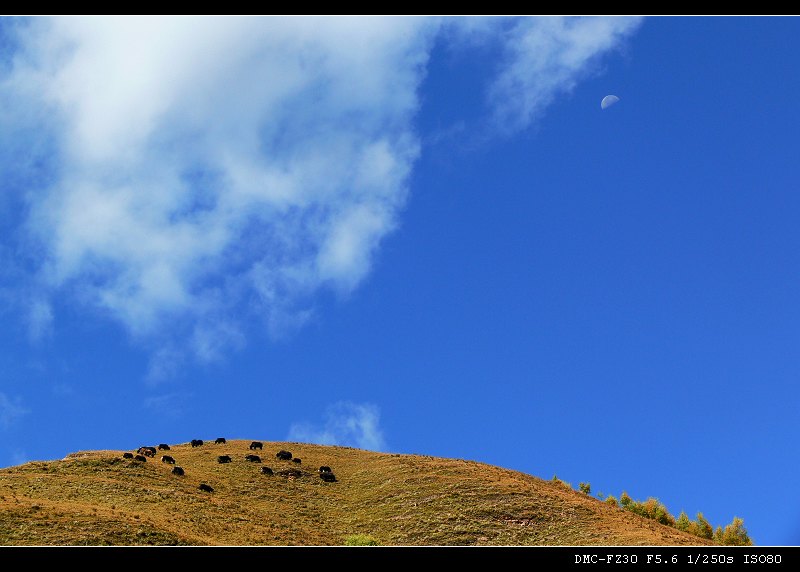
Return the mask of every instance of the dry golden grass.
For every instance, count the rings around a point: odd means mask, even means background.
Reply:
[[[423,456],[376,453],[351,448],[265,441],[261,464],[244,461],[250,441],[236,440],[220,446],[209,442],[195,449],[188,444],[174,445],[169,453],[186,472],[184,478],[171,475],[172,466],[160,462],[161,452],[145,464],[122,459],[122,451],[97,451],[74,453],[59,461],[33,462],[0,471],[0,545],[342,545],[350,534],[369,535],[383,545],[703,545],[707,541],[659,524],[554,483],[524,474],[476,462]],[[260,474],[263,464],[276,470],[299,467],[308,475],[297,479]],[[339,481],[325,484],[316,473],[320,465],[330,465]],[[275,459],[275,452],[284,448],[303,460],[301,465]],[[201,481],[214,487],[213,494],[197,490]],[[231,455],[233,463],[217,464],[217,455]]]

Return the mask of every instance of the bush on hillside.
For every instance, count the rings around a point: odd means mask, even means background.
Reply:
[[[348,535],[345,539],[345,546],[378,546],[379,544],[377,540],[370,535],[364,534],[354,534]]]
[[[741,546],[749,546],[753,544],[744,526],[744,522],[742,518],[734,517],[732,522],[723,528],[718,527],[714,540],[724,545]]]
[[[554,483],[564,487],[565,488],[572,490],[572,485],[569,483],[560,479],[554,474],[553,478],[550,480]]]
[[[681,512],[675,523],[675,528],[684,532],[692,533],[693,523],[688,517],[685,511],[681,511]]]
[[[669,512],[665,505],[660,502],[655,498],[650,497],[643,504],[646,516],[662,524],[669,526],[675,526],[675,518]]]
[[[718,526],[715,531],[710,523],[706,520],[702,513],[698,512],[695,521],[690,520],[686,512],[682,510],[677,520],[671,515],[664,504],[652,497],[643,502],[634,500],[623,490],[618,505],[617,499],[610,495],[604,500],[608,505],[619,506],[634,513],[699,537],[711,540],[721,545],[742,546],[751,546],[752,542],[744,525],[744,520],[735,516],[732,522],[724,527]],[[582,487],[586,483],[580,483]]]
[[[695,534],[700,537],[709,539],[713,539],[713,531],[712,527],[708,521],[706,520],[701,512],[698,512],[695,522],[696,530]]]
[[[642,502],[632,500],[624,491],[621,500],[624,508],[634,513],[649,519],[655,520],[660,523],[669,526],[675,526],[675,520],[664,505],[655,498],[651,497]]]

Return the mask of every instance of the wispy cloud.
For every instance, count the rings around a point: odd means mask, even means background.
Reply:
[[[37,341],[48,335],[52,332],[53,322],[53,312],[50,304],[47,300],[37,299],[30,302],[28,329],[29,336],[32,341]]]
[[[192,396],[181,393],[165,393],[167,394],[155,395],[143,399],[142,404],[145,408],[150,410],[160,415],[164,415],[173,418],[179,418],[183,416],[184,412],[184,403]]]
[[[13,452],[11,456],[11,460],[13,465],[21,465],[26,463],[30,461],[29,457],[25,451],[17,449]]]
[[[348,446],[377,451],[386,451],[386,443],[380,425],[380,412],[376,405],[362,403],[340,402],[328,407],[325,412],[320,422],[314,423],[305,421],[292,424],[287,439],[291,441],[306,442],[327,445],[337,445]]]
[[[5,213],[26,213],[24,219],[5,217],[0,223],[15,234],[14,273],[5,272],[0,281],[37,293],[34,298],[2,291],[2,300],[27,307],[31,339],[41,339],[58,323],[51,300],[63,296],[123,324],[134,337],[154,348],[149,379],[168,377],[183,360],[214,361],[246,343],[244,320],[259,319],[274,336],[293,330],[313,316],[314,294],[325,288],[346,296],[367,277],[382,240],[396,228],[407,200],[409,175],[420,152],[414,120],[429,53],[444,20],[429,18],[42,18],[13,23],[14,54],[0,64],[0,173],[8,189],[0,205]],[[481,46],[495,33],[504,46],[497,78],[490,80],[490,100],[496,123],[511,131],[530,125],[557,93],[569,91],[596,61],[636,27],[636,19],[459,19],[454,42]]]
[[[176,347],[173,342],[169,342],[152,352],[149,363],[145,379],[148,384],[155,385],[174,378],[181,368],[185,366],[186,358],[184,350]]]
[[[66,383],[55,383],[52,387],[53,394],[59,397],[67,397],[75,395],[75,389],[73,385]]]
[[[30,411],[22,405],[21,399],[17,397],[13,399],[9,397],[4,393],[0,392],[0,427],[7,429],[20,418]]]
[[[593,17],[555,18],[527,18],[515,19],[512,26],[505,32],[504,60],[499,73],[491,86],[489,94],[496,126],[505,132],[515,132],[528,127],[558,95],[570,92],[582,78],[597,71],[603,55],[622,45],[624,39],[635,31],[641,23],[641,18],[625,17]]]

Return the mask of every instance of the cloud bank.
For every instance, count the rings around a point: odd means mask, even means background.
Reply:
[[[50,18],[16,22],[2,33],[13,38],[14,50],[0,57],[0,173],[7,189],[0,201],[1,229],[16,242],[16,264],[26,269],[25,285],[35,296],[22,295],[32,340],[42,338],[59,325],[51,299],[64,296],[123,325],[138,340],[151,340],[155,355],[149,377],[168,376],[187,352],[200,361],[212,361],[247,342],[243,324],[254,317],[275,334],[295,329],[311,316],[314,296],[321,288],[347,295],[367,276],[382,240],[397,227],[408,196],[408,179],[420,150],[414,122],[429,55],[444,21],[432,18]],[[455,21],[462,33],[448,35],[455,42],[493,37],[504,46],[497,77],[487,83],[489,111],[506,130],[520,130],[534,121],[557,93],[570,90],[600,56],[613,48],[639,24],[635,19],[503,19]]]
[[[324,445],[334,445],[347,446],[376,451],[386,451],[386,445],[380,425],[380,413],[378,408],[371,404],[360,404],[348,402],[340,402],[327,408],[321,422],[317,423],[302,422],[291,424],[287,440],[291,441],[312,443]]]

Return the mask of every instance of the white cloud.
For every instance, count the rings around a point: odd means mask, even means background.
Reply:
[[[185,319],[198,357],[209,359],[234,338],[235,326],[219,328],[220,318],[257,295],[268,316],[325,286],[347,293],[366,276],[380,240],[393,229],[405,201],[407,177],[419,151],[411,125],[435,21],[411,19],[225,18],[56,18],[33,20],[24,32],[14,69],[2,82],[3,101],[40,112],[20,115],[52,136],[57,157],[50,167],[55,177],[28,191],[30,234],[46,251],[39,270],[51,291],[75,290],[91,304],[123,322],[135,334],[148,337],[169,321]],[[229,342],[211,340],[218,335]]]
[[[11,399],[4,393],[0,392],[0,427],[7,429],[9,427],[20,418],[29,412],[29,410],[22,406],[20,398]]]
[[[198,359],[205,363],[215,362],[222,359],[228,350],[239,348],[244,345],[244,337],[235,324],[228,322],[216,322],[218,323],[200,325],[195,328],[192,339],[192,348]]]
[[[327,408],[320,423],[299,422],[291,425],[287,440],[320,444],[349,446],[376,451],[386,451],[386,445],[380,425],[380,415],[379,410],[375,405],[346,402],[339,402]]]
[[[16,26],[18,46],[11,65],[0,78],[0,174],[26,208],[4,208],[4,212],[27,212],[26,220],[2,224],[16,228],[25,255],[23,279],[9,273],[9,280],[33,284],[37,297],[30,303],[30,335],[36,340],[54,327],[51,298],[65,295],[122,323],[132,335],[155,348],[148,379],[169,377],[187,357],[211,362],[246,343],[242,318],[257,316],[274,336],[295,329],[313,316],[313,295],[324,287],[346,295],[367,277],[383,237],[396,228],[408,194],[408,178],[420,151],[413,125],[428,56],[442,21],[436,18],[38,18]],[[632,19],[459,19],[452,42],[484,46],[493,32],[503,39],[506,54],[490,91],[497,122],[510,130],[527,127],[557,93],[569,90],[597,59],[637,26]]]
[[[591,17],[569,18],[554,17],[550,18],[523,18],[514,21],[514,25],[508,30],[505,45],[506,59],[490,91],[490,100],[493,107],[496,124],[502,130],[512,132],[523,129],[530,125],[558,95],[570,92],[581,79],[596,70],[601,56],[620,46],[622,41],[636,30],[641,22],[641,18],[625,17]]]

